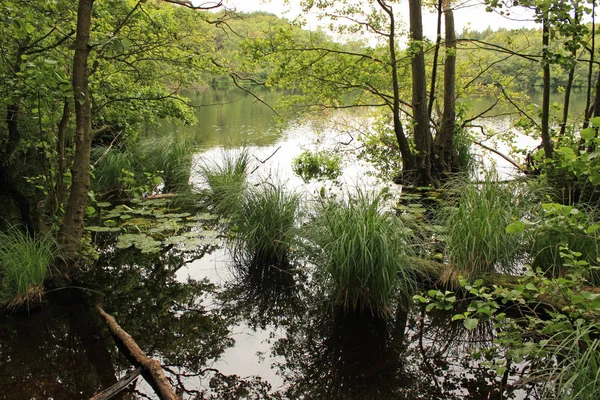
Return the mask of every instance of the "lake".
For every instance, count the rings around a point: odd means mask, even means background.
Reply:
[[[120,379],[130,368],[131,363],[119,353],[102,322],[90,312],[87,303],[100,298],[105,307],[150,355],[161,360],[171,381],[185,399],[516,399],[535,398],[535,387],[512,385],[521,378],[516,372],[503,380],[495,375],[485,361],[469,358],[471,350],[491,345],[495,333],[493,327],[482,323],[474,331],[467,331],[459,321],[451,322],[446,313],[425,313],[423,307],[414,304],[407,312],[396,306],[386,320],[369,315],[340,312],[325,305],[324,300],[311,275],[313,266],[301,254],[288,272],[265,267],[256,274],[234,265],[227,236],[217,235],[206,241],[165,240],[159,252],[146,252],[133,248],[122,249],[114,236],[97,235],[100,250],[97,265],[85,271],[81,281],[94,283],[92,288],[78,287],[48,293],[48,301],[28,314],[2,315],[0,327],[0,397],[6,399],[86,399]],[[148,128],[148,136],[174,132],[199,144],[195,163],[219,159],[224,148],[248,148],[257,168],[250,181],[279,180],[290,190],[301,191],[303,202],[315,201],[324,186],[329,193],[363,188],[401,190],[368,174],[374,168],[357,158],[357,134],[368,125],[369,116],[347,112],[331,113],[318,120],[287,119],[285,123],[276,123],[271,110],[239,90],[225,89],[194,94],[192,100],[197,106],[198,125],[190,127],[163,126],[158,129]],[[343,175],[335,185],[317,182],[307,184],[293,174],[290,161],[305,149],[323,149],[346,154]],[[156,210],[164,222],[176,226],[174,237],[197,239],[193,232],[217,232],[221,222],[209,215],[196,215],[171,209],[167,201],[133,205],[133,220]],[[142,399],[156,396],[140,377],[120,397]],[[268,103],[276,101],[282,93],[260,93]],[[506,119],[499,118],[489,125],[506,126]],[[202,181],[194,174],[191,181],[201,189]],[[330,122],[334,120],[344,129],[334,129]]]

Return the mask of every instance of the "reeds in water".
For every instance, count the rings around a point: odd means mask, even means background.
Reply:
[[[311,252],[320,277],[328,288],[334,304],[352,312],[366,312],[381,316],[388,315],[397,294],[403,304],[409,304],[415,289],[415,276],[416,270],[410,258],[412,251],[410,240],[413,232],[405,226],[399,218],[383,211],[381,196],[365,193],[360,191],[346,200],[325,202],[307,230],[307,237],[313,247]]]
[[[238,151],[224,151],[220,160],[205,161],[199,165],[198,172],[208,187],[209,191],[209,201],[214,208],[217,214],[228,217],[238,212],[242,203],[247,188],[246,181],[249,171],[250,161],[250,153],[245,149]]]
[[[490,178],[480,184],[471,183],[461,184],[456,206],[447,211],[444,221],[446,229],[446,254],[453,270],[446,278],[449,282],[455,274],[467,277],[474,277],[493,272],[511,273],[524,257],[524,250],[521,236],[513,233],[506,233],[506,227],[517,219],[521,218],[527,210],[528,205],[524,197],[519,191],[519,186],[514,184],[502,183]]]
[[[297,193],[287,192],[281,184],[264,183],[258,187],[246,191],[239,209],[232,213],[231,217],[236,233],[235,237],[236,243],[234,249],[234,260],[238,263],[266,266],[271,265],[283,268],[288,266],[290,259],[290,253],[297,234],[296,223],[300,197]]]

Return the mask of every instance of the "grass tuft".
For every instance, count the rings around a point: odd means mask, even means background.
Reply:
[[[319,275],[329,289],[334,305],[341,306],[348,312],[369,312],[374,315],[385,316],[389,314],[395,295],[399,295],[402,304],[408,305],[415,289],[415,269],[410,259],[412,252],[409,244],[412,231],[405,226],[399,218],[383,211],[381,196],[359,192],[348,200],[326,202],[308,227],[306,236],[314,248],[311,252]]]
[[[239,263],[255,266],[266,266],[271,265],[284,268],[289,265],[291,248],[296,235],[296,219],[300,197],[298,194],[286,192],[283,186],[266,183],[257,188],[247,191],[240,210],[232,215],[232,221],[236,231],[236,245],[234,249],[234,260]]]
[[[10,308],[26,305],[40,300],[43,292],[43,283],[48,273],[48,267],[55,257],[57,248],[53,238],[49,236],[41,236],[31,237],[16,228],[12,228],[7,233],[0,233],[0,303]]]
[[[552,354],[550,367],[536,373],[545,383],[545,394],[550,398],[562,400],[590,400],[597,399],[600,388],[600,340],[598,336],[600,328],[597,324],[586,325],[578,324],[575,329],[567,334],[560,332],[550,338],[547,345],[542,347],[542,354]]]
[[[456,206],[448,211],[444,219],[444,224],[446,228],[446,253],[453,270],[448,276],[461,275],[467,277],[475,277],[492,272],[511,273],[523,258],[524,253],[520,235],[506,232],[506,227],[516,219],[520,219],[526,211],[528,206],[524,196],[520,192],[519,185],[504,183],[489,178],[482,184],[467,183],[459,186],[459,194]]]
[[[135,153],[141,164],[141,172],[157,173],[162,178],[164,186],[163,193],[184,193],[188,191],[192,163],[192,159],[195,148],[192,142],[186,139],[179,139],[170,134],[164,137],[147,139],[140,142]]]
[[[210,191],[209,197],[209,201],[213,206],[217,214],[228,217],[238,212],[242,203],[246,189],[246,180],[249,172],[250,162],[250,153],[245,149],[238,151],[223,151],[221,160],[217,161],[206,161],[201,164],[198,169],[199,174],[204,180]]]

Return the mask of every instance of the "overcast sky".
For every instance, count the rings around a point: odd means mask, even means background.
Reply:
[[[461,32],[467,26],[474,30],[481,31],[489,27],[493,29],[500,27],[515,28],[526,26],[527,27],[533,27],[536,25],[527,20],[529,16],[523,11],[514,11],[509,19],[496,13],[489,13],[485,11],[485,7],[480,4],[477,0],[467,0],[466,2],[460,3],[454,0],[452,4],[464,4],[464,6],[457,8],[454,13],[457,32]],[[300,0],[289,0],[290,5],[285,5],[283,0],[224,0],[225,6],[242,11],[256,11],[258,10],[267,11],[277,15],[292,19],[301,13],[299,5]],[[437,15],[433,14],[427,14],[424,8],[424,26],[425,34],[431,37],[435,36]],[[408,25],[408,8],[405,2],[393,6],[396,12],[405,17],[404,22]],[[309,24],[309,28],[312,29],[322,22],[317,19],[316,14],[305,16]]]

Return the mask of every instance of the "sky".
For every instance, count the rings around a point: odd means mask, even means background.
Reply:
[[[454,0],[452,4],[462,4],[456,7],[454,13],[456,29],[458,33],[467,27],[473,30],[482,31],[489,27],[496,29],[500,27],[512,28],[527,27],[535,27],[534,23],[530,21],[529,16],[525,11],[514,10],[508,18],[497,13],[490,13],[485,11],[485,7],[478,0],[464,0],[460,3]],[[289,0],[290,5],[285,5],[283,0],[223,0],[227,8],[234,8],[240,11],[266,11],[293,20],[297,15],[302,14],[299,5],[300,0]],[[435,37],[437,18],[437,14],[429,14],[423,8],[423,22],[425,34],[431,38]],[[405,16],[404,22],[408,27],[408,5],[404,2],[393,6],[400,16]],[[308,22],[308,28],[313,29],[325,23],[318,20],[316,13],[305,15]]]

